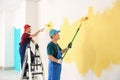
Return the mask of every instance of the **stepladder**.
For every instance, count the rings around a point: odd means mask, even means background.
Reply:
[[[45,80],[44,71],[44,67],[42,62],[41,55],[39,52],[39,47],[36,48],[35,46],[35,53],[34,54],[32,53],[30,45],[28,44],[26,48],[24,60],[23,65],[21,71],[20,80]],[[23,75],[26,74],[26,76]]]

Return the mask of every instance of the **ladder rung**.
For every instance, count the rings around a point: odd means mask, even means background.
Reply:
[[[31,66],[41,66],[41,64],[36,64],[32,63]]]
[[[28,76],[24,76],[23,79],[27,79],[28,80],[30,78]],[[34,78],[33,75],[32,78]]]
[[[23,76],[23,79],[29,79],[29,77],[27,76]]]
[[[27,68],[25,72],[28,72],[30,70],[28,69]],[[34,71],[34,69],[31,69],[31,71]]]
[[[34,55],[34,57],[39,57],[37,58],[41,57],[38,55]]]
[[[32,75],[44,74],[42,73],[44,72],[36,72],[32,73]]]

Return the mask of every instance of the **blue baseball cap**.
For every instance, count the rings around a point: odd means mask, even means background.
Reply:
[[[60,32],[60,30],[51,29],[49,32],[49,36],[53,36],[55,34]]]

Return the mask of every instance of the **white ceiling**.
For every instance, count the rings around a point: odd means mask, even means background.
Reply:
[[[21,5],[19,4],[23,1],[25,0],[23,0],[0,0],[0,11],[7,10],[11,10],[15,9]],[[37,1],[37,2],[41,0],[26,0],[27,1]]]
[[[5,10],[14,9],[18,7],[19,7],[19,6],[21,2],[22,1],[24,0],[0,0],[0,11],[3,10],[1,11]]]

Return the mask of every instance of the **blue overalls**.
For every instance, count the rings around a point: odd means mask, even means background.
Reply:
[[[48,80],[60,80],[60,77],[62,65],[58,63],[54,62],[50,60],[49,59],[48,72]],[[58,49],[57,59],[61,59],[62,58],[62,54],[60,50]]]
[[[23,44],[20,44],[19,52],[20,52],[21,64],[21,68],[22,68],[24,60],[25,53],[27,44],[30,44],[30,40],[29,40]]]

